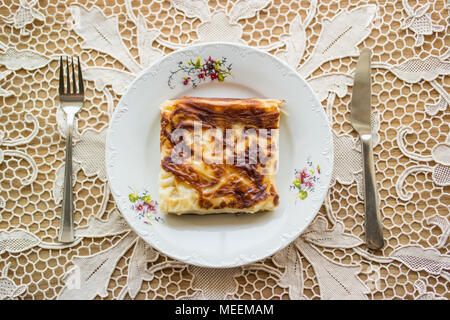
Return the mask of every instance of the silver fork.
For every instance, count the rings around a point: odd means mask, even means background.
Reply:
[[[73,205],[72,178],[72,135],[75,117],[83,105],[84,99],[84,88],[80,62],[77,56],[78,68],[78,90],[77,90],[74,61],[72,56],[71,63],[71,71],[70,73],[69,58],[66,56],[66,81],[67,85],[65,87],[64,74],[64,68],[63,59],[61,56],[60,61],[59,84],[59,94],[60,106],[65,113],[67,124],[66,155],[64,179],[63,200],[59,234],[59,241],[65,243],[70,243],[74,241]]]

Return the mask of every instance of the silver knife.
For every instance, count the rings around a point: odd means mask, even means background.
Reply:
[[[373,154],[372,135],[370,122],[371,114],[371,68],[370,64],[371,54],[370,49],[365,49],[361,50],[361,54],[356,66],[351,104],[351,124],[360,137],[362,148],[364,183],[365,221],[365,226],[366,244],[369,249],[376,250],[383,248],[383,236],[382,227],[380,221],[380,213],[376,188],[376,183]]]

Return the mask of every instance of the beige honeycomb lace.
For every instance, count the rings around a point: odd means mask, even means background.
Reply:
[[[359,1],[334,1],[242,0],[220,1],[192,0],[97,1],[15,0],[0,3],[0,271],[0,299],[131,299],[395,299],[449,299],[450,274],[449,235],[450,176],[449,91],[450,56],[448,31],[449,7],[445,0]],[[163,55],[193,43],[219,40],[238,42],[261,48],[285,60],[310,82],[332,123],[336,153],[332,187],[319,215],[305,233],[286,249],[263,261],[240,268],[212,269],[189,266],[170,259],[152,249],[134,234],[122,219],[110,194],[104,166],[105,134],[111,114],[129,82],[144,68]],[[349,104],[353,85],[352,75],[359,51],[364,46],[373,50],[373,126],[377,178],[386,244],[382,252],[371,255],[364,244],[364,212],[361,188],[360,147],[349,121]],[[86,70],[87,101],[78,119],[74,152],[76,242],[71,246],[57,243],[64,158],[64,121],[57,104],[58,58],[61,54],[79,56]]]

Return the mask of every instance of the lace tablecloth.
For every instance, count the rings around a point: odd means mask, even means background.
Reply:
[[[450,298],[449,211],[450,160],[449,107],[450,39],[448,35],[449,3],[443,0],[343,1],[234,0],[230,1],[182,0],[61,1],[16,0],[0,2],[0,181],[1,185],[0,252],[0,298],[37,299],[161,299],[249,299],[446,299]],[[190,266],[170,259],[152,249],[132,232],[122,218],[109,191],[104,162],[105,137],[111,114],[127,86],[138,73],[163,55],[191,44],[209,41],[237,42],[260,48],[285,60],[311,84],[328,115],[334,132],[335,164],[332,187],[317,217],[305,233],[285,249],[266,260],[239,268],[211,269]],[[349,106],[356,60],[362,47],[371,47],[373,54],[373,129],[377,178],[386,246],[380,253],[369,253],[364,243],[364,210],[361,189],[361,153],[359,143],[349,121]],[[69,246],[57,242],[64,166],[64,121],[57,99],[58,59],[61,54],[81,56],[87,82],[87,101],[78,118],[74,155],[76,241]]]

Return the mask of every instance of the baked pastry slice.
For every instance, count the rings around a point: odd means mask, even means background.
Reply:
[[[203,214],[234,212],[243,212],[254,213],[260,211],[274,209],[280,201],[276,190],[275,179],[278,157],[278,134],[281,100],[267,99],[244,99],[183,97],[179,99],[165,101],[161,106],[161,133],[160,137],[161,169],[159,180],[159,209],[165,213],[182,214],[190,213]]]

